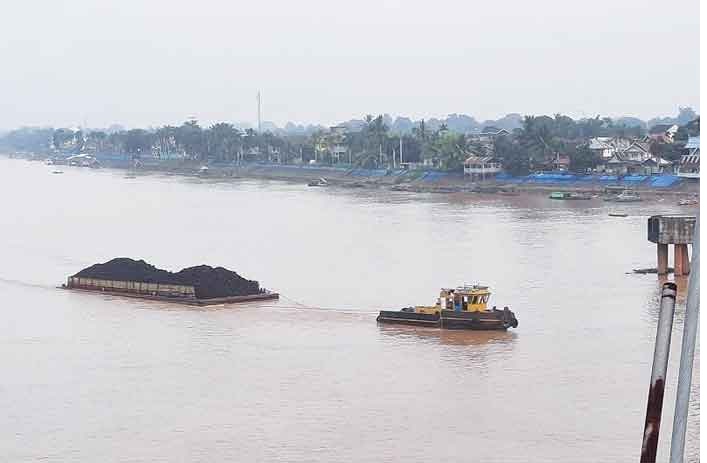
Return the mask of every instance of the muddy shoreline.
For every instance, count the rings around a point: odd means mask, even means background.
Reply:
[[[425,178],[422,171],[373,171],[325,166],[248,164],[239,166],[231,164],[211,164],[205,170],[202,163],[188,160],[171,160],[153,161],[144,161],[137,169],[130,161],[101,161],[101,167],[125,170],[132,175],[156,173],[217,180],[256,179],[275,180],[306,184],[324,177],[327,181],[327,187],[376,189],[414,193],[477,193],[507,195],[513,195],[523,193],[549,193],[555,191],[564,191],[582,193],[601,194],[606,186],[622,184],[615,182],[593,182],[519,183],[493,179],[473,182],[466,178],[460,173],[440,173],[432,180]],[[676,186],[664,188],[656,188],[645,185],[623,185],[647,197],[673,196],[678,197],[699,195],[699,181],[686,179]]]
[[[556,183],[536,184],[503,182],[493,179],[480,182],[472,182],[461,175],[451,175],[432,181],[419,180],[407,175],[391,175],[369,176],[352,174],[349,170],[323,167],[318,168],[289,166],[267,166],[259,165],[235,166],[214,166],[202,173],[196,165],[188,166],[178,166],[155,165],[140,167],[134,173],[164,173],[209,179],[260,179],[284,181],[305,184],[323,177],[327,180],[329,186],[311,188],[327,188],[332,187],[353,189],[358,188],[385,190],[414,193],[477,193],[507,195],[533,192],[548,193],[559,190],[564,191],[601,194],[605,187],[617,183]],[[645,196],[687,196],[699,194],[699,182],[691,181],[684,181],[675,187],[659,189],[639,185],[627,187]]]

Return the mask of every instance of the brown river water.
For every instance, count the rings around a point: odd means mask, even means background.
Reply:
[[[0,158],[2,321],[0,325],[0,461],[7,462],[396,462],[603,462],[638,461],[658,310],[658,277],[624,274],[634,268],[655,266],[655,246],[646,241],[646,218],[655,213],[697,212],[670,199],[623,205],[595,201],[550,201],[545,193],[519,196],[429,195],[370,190],[316,189],[293,183],[253,180],[219,182],[158,174],[126,179],[122,171],[64,167],[62,176],[40,163]],[[55,287],[83,267],[119,256],[138,257],[170,270],[203,263],[228,267],[282,293],[281,301],[201,308],[65,291]],[[520,325],[509,332],[453,332],[375,324],[376,310],[433,302],[440,287],[473,282],[488,283],[493,291],[491,304],[514,309]],[[683,292],[677,310],[658,459],[667,460],[685,302]],[[699,460],[699,375],[695,375],[687,444],[688,461]],[[630,213],[628,218],[607,217],[616,210]]]

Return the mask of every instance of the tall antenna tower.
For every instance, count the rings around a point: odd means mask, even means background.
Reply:
[[[261,133],[261,122],[262,124],[261,117],[261,95],[260,91],[258,91],[257,96],[257,115],[258,129],[258,133]]]

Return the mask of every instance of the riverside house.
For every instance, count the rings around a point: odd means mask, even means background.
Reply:
[[[650,174],[666,172],[671,169],[672,163],[661,158],[655,158],[650,151],[650,146],[647,142],[641,141],[634,141],[630,146],[623,150],[616,151],[610,159],[606,161],[601,170],[618,175],[637,174]]]
[[[631,145],[633,141],[627,138],[619,137],[595,137],[590,139],[589,148],[599,160],[609,160],[618,152],[626,149]]]
[[[349,147],[346,141],[346,126],[332,126],[327,133],[325,133],[318,137],[315,146],[315,152],[317,160],[330,159],[332,163],[336,164],[341,163],[351,162],[351,156]]]
[[[473,180],[480,179],[481,181],[502,171],[502,167],[500,161],[492,156],[484,156],[472,155],[467,158],[464,163],[464,175],[469,177]]]

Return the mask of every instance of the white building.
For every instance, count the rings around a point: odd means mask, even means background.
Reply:
[[[469,156],[464,163],[464,172],[465,176],[468,175],[473,179],[478,178],[484,179],[489,176],[492,176],[502,171],[501,163],[492,156]]]

